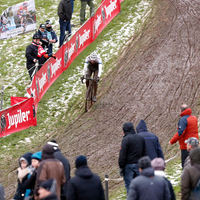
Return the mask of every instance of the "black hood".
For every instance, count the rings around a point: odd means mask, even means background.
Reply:
[[[84,179],[90,179],[93,175],[93,174],[87,165],[82,165],[84,166],[80,166],[75,172],[75,175],[80,177]]]
[[[141,173],[140,171],[140,175],[147,176],[145,177],[150,177],[154,176],[154,169],[152,167],[148,167],[148,168],[143,169]]]
[[[133,122],[126,122],[128,123],[124,123],[123,126],[123,130],[125,135],[131,134],[135,134],[136,133],[134,129],[134,127],[132,123]]]
[[[189,156],[191,161],[191,165],[198,164],[200,164],[200,148],[198,147],[193,149],[192,149],[189,154]]]
[[[32,153],[28,152],[26,153],[20,157],[19,161],[19,165],[21,168],[21,160],[25,160],[27,162],[27,166],[31,165],[31,159]]]
[[[137,133],[144,132],[148,131],[146,124],[144,120],[140,120],[140,121],[137,126],[136,129]]]

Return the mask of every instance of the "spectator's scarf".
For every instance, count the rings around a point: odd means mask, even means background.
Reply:
[[[37,45],[36,43],[32,42],[32,44],[38,47],[38,53],[37,57],[39,57],[39,58],[43,56],[41,55],[44,55],[46,53],[41,45]]]

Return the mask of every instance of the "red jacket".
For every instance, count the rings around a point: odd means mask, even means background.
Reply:
[[[199,139],[198,132],[198,125],[197,118],[195,116],[191,115],[192,113],[191,109],[189,108],[185,110],[181,113],[181,118],[178,123],[178,131],[171,140],[170,143],[173,144],[179,141],[180,149],[187,149],[187,145],[184,141],[191,137],[195,137],[195,138]]]

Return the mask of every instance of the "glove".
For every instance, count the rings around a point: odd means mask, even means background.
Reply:
[[[48,54],[44,54],[44,56],[46,59],[49,58]]]
[[[80,77],[81,81],[81,82],[83,85],[84,75]]]
[[[56,57],[53,53],[52,56],[55,60],[56,58]]]
[[[123,168],[119,168],[119,173],[122,178],[123,175]]]

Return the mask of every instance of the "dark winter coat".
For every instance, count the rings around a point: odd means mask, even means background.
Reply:
[[[119,160],[118,160],[120,169],[121,168],[124,168],[126,164],[137,164],[139,159],[144,156],[146,156],[146,151],[145,142],[144,138],[140,135],[135,133],[135,131],[132,123],[130,122],[123,124],[124,137],[121,144],[121,147],[119,155]]]
[[[44,40],[43,38],[43,34],[39,29],[36,34],[39,35],[40,39],[40,40],[42,43],[42,45],[41,45],[45,51],[46,48],[48,48],[49,42],[48,40]]]
[[[25,182],[28,178],[28,174],[24,176],[21,182],[20,181],[18,178],[18,184],[17,189],[13,198],[13,199],[18,200],[23,200],[24,198],[25,193],[26,189],[24,188],[24,184]],[[30,164],[31,166],[31,157],[32,153],[28,152],[26,153],[20,157],[20,158],[24,158],[27,162],[28,163],[27,168]],[[21,169],[21,163],[19,158],[19,164],[19,165]],[[17,173],[18,175],[18,172]]]
[[[40,200],[59,200],[55,194],[50,194],[50,195]]]
[[[39,61],[40,69],[41,67],[44,63],[44,59],[43,55],[40,59],[38,56],[38,46],[36,46],[32,44],[31,44],[29,45],[28,45],[26,49],[26,53],[25,55],[27,59],[26,65],[27,67],[27,69],[31,69],[35,64],[36,63],[32,61],[35,59],[37,59]]]
[[[184,168],[184,170],[181,177],[181,190],[182,196],[181,200],[196,200],[193,196],[192,191],[196,186],[200,178],[200,150],[199,146],[198,148],[192,149],[190,152],[189,157],[191,161],[191,166]]]
[[[136,130],[138,134],[144,137],[146,146],[146,152],[147,154],[150,158],[152,160],[157,157],[160,157],[164,159],[164,157],[159,141],[158,137],[154,134],[148,131],[146,124],[144,120],[141,120],[138,125],[137,124]]]
[[[61,0],[58,7],[58,15],[60,19],[60,20],[64,21],[64,20],[68,21],[71,20],[72,12],[72,6],[70,0]]]
[[[198,132],[198,121],[196,116],[192,115],[192,110],[189,108],[188,108],[181,113],[181,117],[178,123],[178,131],[171,140],[170,143],[173,144],[179,141],[180,149],[182,150],[187,149],[187,145],[184,141],[191,137],[195,137],[195,138],[199,139]]]
[[[169,200],[172,198],[171,197],[167,183],[163,177],[155,176],[154,173],[154,169],[150,167],[145,169],[139,174],[141,175],[137,177],[132,180],[130,185],[129,192],[127,200]]]
[[[70,164],[67,158],[63,156],[63,155],[60,151],[58,148],[54,154],[55,158],[62,162],[64,168],[66,181],[64,185],[63,186],[62,192],[61,195],[62,196],[66,197],[67,193],[67,189],[68,183],[70,179]]]
[[[75,173],[75,177],[72,178],[69,182],[67,194],[67,200],[105,200],[105,198],[103,188],[101,182],[100,177],[92,173],[88,166],[85,165],[78,168]]]
[[[59,160],[55,159],[53,146],[49,145],[45,145],[43,148],[42,153],[42,161],[40,164],[40,165],[37,170],[37,175],[36,179],[37,183],[36,190],[36,195],[39,188],[39,185],[44,181],[50,179],[55,179],[57,184],[56,185],[56,194],[60,199],[61,189],[65,182],[65,173],[63,165]]]

